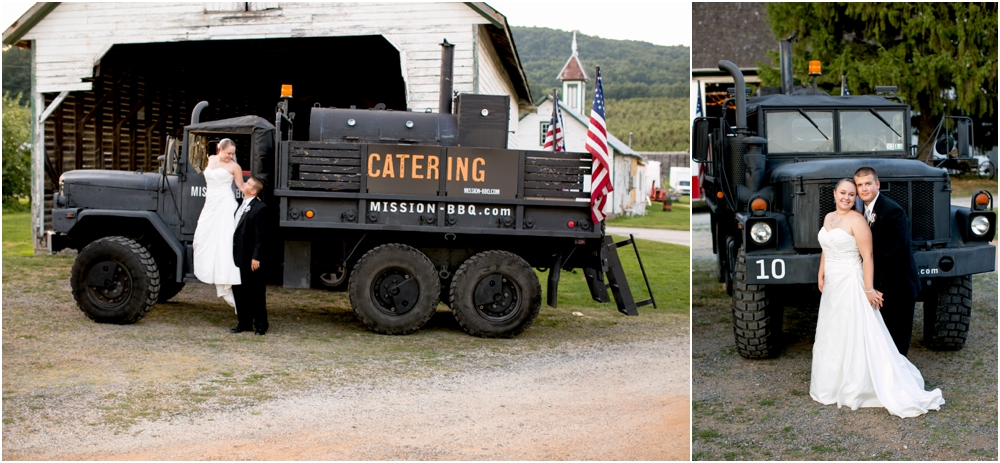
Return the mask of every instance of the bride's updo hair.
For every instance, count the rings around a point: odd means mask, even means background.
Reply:
[[[837,192],[836,191],[842,183],[847,182],[851,185],[855,187],[855,191],[857,192],[857,188],[855,183],[853,179],[851,178],[842,178],[842,179],[838,181],[836,185],[835,184],[834,192]]]
[[[235,144],[232,140],[228,138],[221,139],[217,146],[217,152],[220,152],[225,149],[231,146],[235,148]]]

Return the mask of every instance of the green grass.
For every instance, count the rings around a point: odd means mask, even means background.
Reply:
[[[606,222],[606,226],[647,228],[656,228],[676,230],[690,230],[690,196],[683,196],[680,201],[672,202],[671,211],[664,211],[662,202],[652,202],[651,206],[646,206],[646,215],[627,217],[623,215]]]
[[[2,231],[3,251],[4,256],[12,255],[25,256],[33,254],[33,247],[31,243],[30,220],[30,212],[18,212],[6,213],[2,213],[2,221],[3,227]]]
[[[952,197],[971,197],[973,193],[981,189],[989,190],[995,198],[998,193],[998,180],[995,178],[992,180],[981,179],[970,176],[966,178],[958,178],[952,177],[951,181],[952,185]]]

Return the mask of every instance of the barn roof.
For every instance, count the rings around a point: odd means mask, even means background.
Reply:
[[[465,5],[489,21],[485,27],[492,44],[497,51],[504,68],[515,88],[519,99],[529,103],[533,101],[524,71],[521,65],[515,44],[506,17],[485,3],[479,2],[464,2]],[[29,44],[21,40],[28,32],[58,6],[61,2],[37,2],[30,8],[16,21],[7,27],[2,36],[2,44],[7,45],[14,45],[24,48],[29,48]]]
[[[775,49],[777,42],[768,25],[765,4],[760,2],[734,3],[714,2],[693,2],[692,7],[692,32],[691,65],[692,69],[717,69],[719,59],[729,60],[742,69],[756,68],[758,61],[769,62],[766,53],[768,49]]]

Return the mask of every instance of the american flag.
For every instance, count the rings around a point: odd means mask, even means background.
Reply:
[[[554,95],[553,101],[554,105],[553,113],[551,117],[543,148],[543,150],[550,150],[554,152],[562,152],[566,151],[565,145],[562,114],[559,106],[558,97]]]
[[[610,153],[608,148],[602,80],[599,66],[596,73],[596,85],[590,118],[586,144],[587,151],[591,153],[593,160],[591,188],[591,211],[594,224],[605,219],[604,209],[607,203],[608,196],[613,190],[610,175]]]
[[[700,81],[696,82],[698,92],[697,97],[696,108],[695,113],[695,117],[703,117],[702,105],[701,86]]]

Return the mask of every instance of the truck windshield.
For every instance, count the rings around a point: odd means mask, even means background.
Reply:
[[[834,149],[833,138],[833,111],[813,111],[795,110],[793,111],[769,112],[766,116],[767,152],[772,153],[832,153]]]
[[[840,125],[841,151],[848,152],[899,151],[905,150],[902,135],[904,131],[903,111],[899,110],[875,109],[862,110],[840,111]]]

